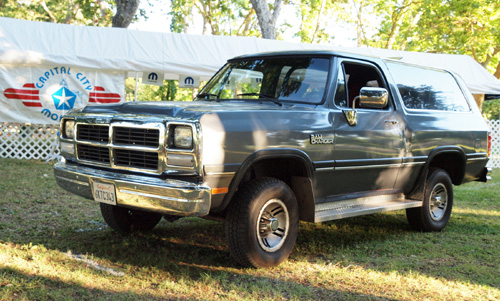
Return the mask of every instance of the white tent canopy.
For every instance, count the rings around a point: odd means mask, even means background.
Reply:
[[[466,55],[439,54],[389,50],[371,48],[341,48],[341,50],[359,54],[387,58],[397,59],[409,63],[425,66],[444,69],[455,72],[460,75],[465,82],[471,92],[475,94],[500,94],[500,81],[496,78],[470,56]]]
[[[469,56],[418,53],[367,48],[345,48],[322,45],[303,44],[261,39],[250,37],[188,35],[184,34],[147,32],[117,28],[89,27],[37,22],[5,18],[0,18],[0,64],[24,66],[72,66],[84,69],[111,72],[121,71],[131,77],[142,76],[142,72],[155,72],[164,74],[165,79],[178,79],[180,75],[187,75],[207,80],[230,58],[240,55],[254,53],[287,50],[323,49],[357,53],[386,58],[399,58],[403,61],[450,70],[459,74],[464,80],[473,94],[500,94],[500,81]]]

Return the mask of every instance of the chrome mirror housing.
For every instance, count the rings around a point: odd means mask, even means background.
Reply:
[[[359,102],[359,106],[364,108],[381,109],[386,108],[388,101],[388,92],[385,88],[371,87],[364,87],[360,89]]]

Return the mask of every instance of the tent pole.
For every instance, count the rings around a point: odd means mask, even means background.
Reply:
[[[138,81],[138,72],[136,72],[135,77],[135,86],[134,97],[134,101],[137,101],[137,97]]]

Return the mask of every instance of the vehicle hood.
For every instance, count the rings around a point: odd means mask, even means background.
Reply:
[[[142,117],[147,116],[161,118],[167,118],[172,117],[176,119],[200,119],[203,115],[211,113],[228,112],[236,112],[275,111],[292,111],[300,108],[287,104],[280,106],[274,103],[265,101],[262,102],[258,101],[253,102],[245,101],[195,101],[191,102],[169,101],[159,101],[155,102],[129,102],[117,105],[93,105],[85,107],[80,113],[93,115],[93,114],[113,116],[130,117]],[[308,109],[301,106],[300,110]]]

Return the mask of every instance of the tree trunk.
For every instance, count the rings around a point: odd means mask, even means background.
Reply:
[[[494,75],[496,78],[500,79],[500,61],[498,64],[495,72]]]
[[[256,11],[252,8],[246,16],[243,22],[238,29],[237,34],[237,35],[248,36],[249,34],[251,23],[251,18],[255,12]]]
[[[49,9],[46,4],[45,1],[41,1],[41,5],[44,10],[49,16],[51,19],[53,23],[58,23],[58,20],[57,19]]]
[[[318,35],[319,29],[320,31],[321,17],[323,16],[323,12],[326,4],[325,2],[327,1],[323,0],[321,1],[321,5],[317,15],[315,27],[313,35],[311,39],[311,44],[315,43],[315,41]]]
[[[139,4],[140,0],[116,0],[116,13],[112,19],[112,27],[116,27],[127,28],[132,21],[137,11]]]
[[[261,29],[262,37],[266,39],[276,39],[276,22],[278,18],[280,11],[282,0],[275,0],[273,12],[270,11],[269,6],[266,0],[251,0],[252,5],[256,13],[259,24]]]
[[[65,20],[62,22],[65,24],[69,24],[71,23],[78,12],[80,8],[80,4],[78,3],[74,4],[68,4],[68,12],[67,12]]]
[[[103,19],[106,17],[106,4],[104,0],[100,0],[96,1],[98,2],[100,14],[100,18]]]
[[[479,109],[481,110],[479,111],[482,111],[482,107],[485,99],[485,95],[483,94],[473,94],[475,100],[477,104]]]
[[[364,1],[360,1],[359,6],[360,7],[356,7],[356,1],[354,0],[352,2],[356,9],[357,17],[357,47],[359,47],[363,45],[367,39],[366,40],[366,35],[364,31],[362,19],[362,15],[364,6]]]

